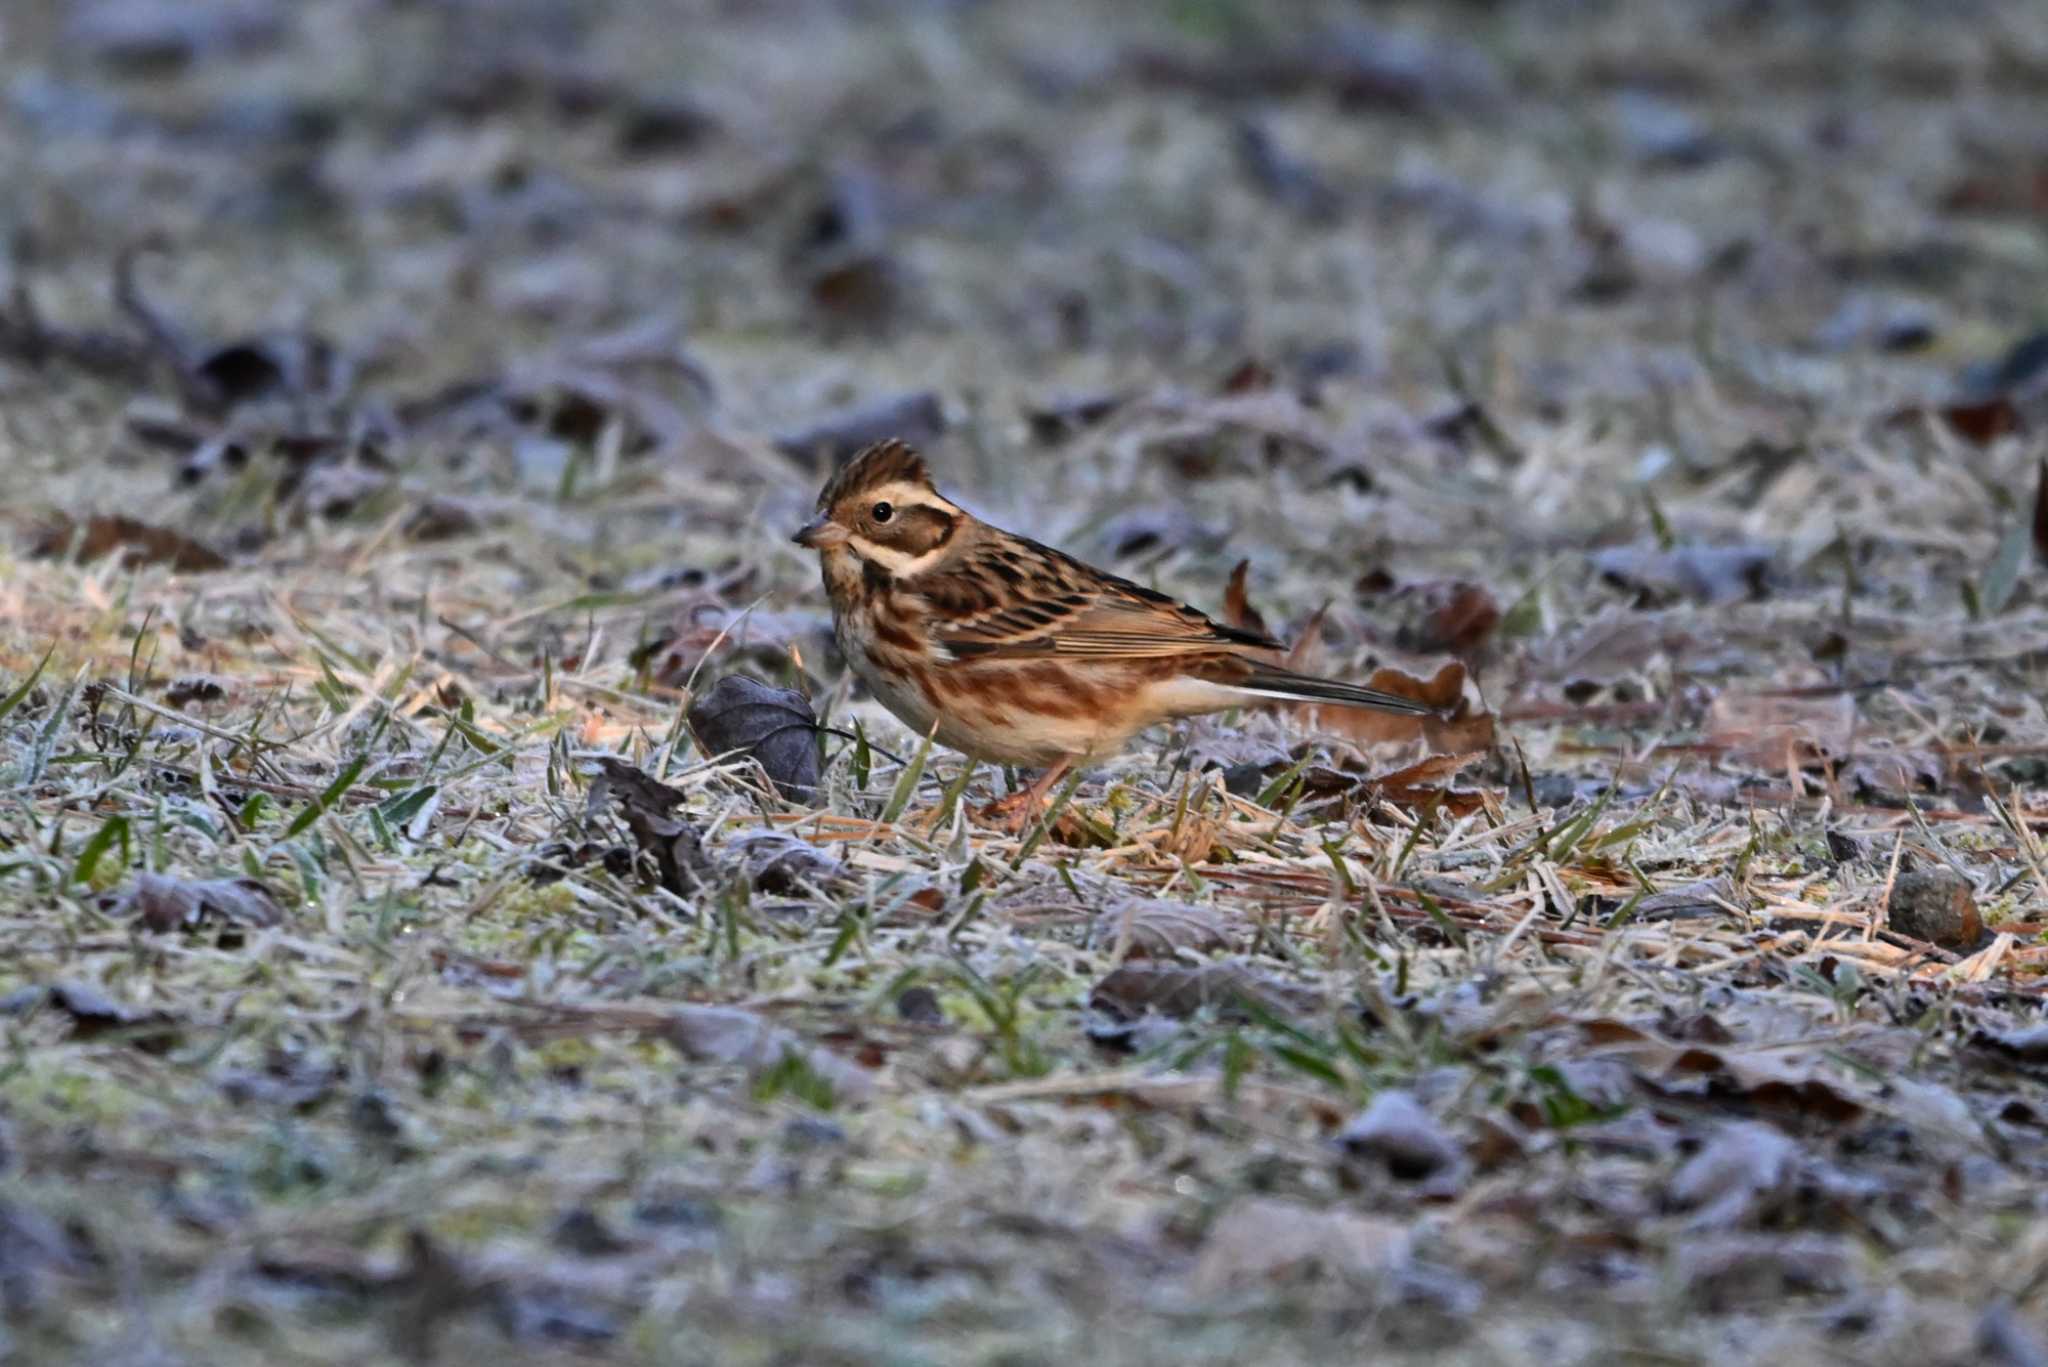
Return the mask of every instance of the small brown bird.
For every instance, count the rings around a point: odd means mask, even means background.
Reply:
[[[898,440],[868,446],[825,483],[813,518],[793,540],[819,552],[839,645],[857,676],[908,727],[978,759],[1046,768],[1034,784],[987,810],[1020,829],[1067,770],[1119,752],[1136,732],[1161,721],[1274,699],[1427,714],[1432,709],[1404,697],[1291,671],[1280,664],[1281,646],[1266,636],[1221,624],[1160,593],[1096,569],[1052,548],[980,521],[936,492],[921,456]]]

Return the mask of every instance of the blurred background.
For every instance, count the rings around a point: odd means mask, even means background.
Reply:
[[[1908,514],[1928,552],[1901,591],[1979,574],[1985,550],[1941,529],[1996,531],[1999,489],[2026,469],[1995,443],[2021,419],[1986,403],[2026,389],[2048,273],[2048,18],[2036,4],[1662,3],[950,3],[369,0],[15,0],[0,17],[0,273],[9,301],[0,339],[10,505],[68,502],[52,474],[92,479],[92,510],[144,511],[236,554],[307,518],[381,517],[408,503],[413,533],[467,535],[515,520],[550,549],[509,568],[505,591],[562,566],[603,585],[748,565],[795,590],[806,567],[757,533],[796,520],[831,457],[883,431],[930,446],[947,484],[984,512],[1195,592],[1244,554],[1290,612],[1443,576],[1484,578],[1507,605],[1554,569],[1558,589],[1615,578],[1573,552],[1643,539],[1660,508],[1665,537],[1750,547],[1724,563],[1618,565],[1621,597],[1745,597],[1842,539],[1861,574],[1893,575],[1880,549]],[[1932,473],[1930,448],[1964,462],[1977,478]]]
[[[569,1350],[735,1362],[1346,1361],[1366,1341],[1417,1362],[2043,1361],[2043,824],[2048,644],[2048,6],[2037,0],[1433,0],[983,0],[6,0],[0,19],[0,1025],[0,1356],[116,1363],[422,1360],[445,1328],[449,1360],[558,1361]],[[1215,610],[1229,596],[1349,678],[1388,663],[1475,693],[1444,758],[1266,714],[1192,722],[1089,775],[1089,847],[947,826],[954,757],[904,779],[917,743],[844,681],[812,557],[788,543],[834,461],[885,435],[925,447],[945,489],[987,516]],[[792,810],[691,753],[682,690],[739,669],[804,686],[834,726],[867,725],[876,753],[828,735],[824,809]],[[592,752],[692,786],[687,804],[642,783],[640,822],[599,811]]]

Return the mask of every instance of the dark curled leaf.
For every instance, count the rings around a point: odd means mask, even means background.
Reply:
[[[611,1257],[630,1251],[634,1244],[614,1230],[600,1213],[588,1206],[577,1206],[563,1213],[555,1222],[550,1241],[562,1251],[584,1257]]]
[[[66,44],[113,70],[135,76],[168,74],[210,58],[239,54],[254,54],[274,49],[287,35],[286,16],[266,6],[238,3],[193,6],[120,0],[92,0],[70,7],[64,35]]]
[[[144,928],[157,933],[198,927],[211,915],[230,925],[242,927],[272,927],[282,922],[282,911],[272,891],[253,877],[191,880],[144,872],[139,875],[132,886],[117,896],[112,908],[115,914],[135,916]]]
[[[686,799],[684,791],[659,782],[638,768],[617,759],[602,757],[597,761],[601,772],[590,788],[586,804],[586,815],[594,815],[601,811],[607,800],[615,799],[628,816],[636,810],[665,817]]]
[[[808,802],[814,799],[820,779],[815,734],[819,724],[807,699],[794,689],[778,688],[746,675],[728,675],[692,702],[687,712],[690,725],[705,753],[715,756],[742,754],[753,757],[790,802]]]
[[[2002,1057],[2016,1063],[2037,1066],[2048,1065],[2048,1025],[2037,1025],[2016,1030],[1997,1032],[1979,1031],[1969,1040],[1972,1048]]]
[[[133,1007],[110,998],[97,987],[78,981],[62,981],[47,985],[32,985],[0,997],[0,1015],[17,1015],[45,1006],[61,1013],[71,1022],[73,1038],[84,1041],[126,1033],[138,1047],[148,1052],[162,1052],[175,1044],[178,1022],[169,1012]]]
[[[1192,968],[1166,967],[1150,963],[1126,964],[1109,973],[1094,986],[1089,999],[1090,1007],[1126,1022],[1149,1013],[1183,1019],[1211,1007],[1226,1019],[1266,1016],[1289,1020],[1311,1013],[1319,1003],[1315,993],[1296,984],[1256,972],[1239,962],[1218,962]]]
[[[842,864],[804,841],[785,833],[764,828],[732,835],[726,847],[738,856],[752,885],[759,891],[775,895],[794,895],[809,887],[828,886],[845,878],[846,870]]]
[[[1463,1151],[1433,1115],[1409,1092],[1393,1089],[1379,1093],[1365,1110],[1350,1120],[1337,1135],[1337,1144],[1349,1160],[1368,1168],[1380,1169],[1397,1182],[1425,1183],[1429,1195],[1453,1195],[1462,1178],[1465,1161]]]
[[[485,512],[478,506],[455,497],[435,496],[425,500],[413,514],[407,518],[404,528],[406,535],[418,541],[442,540],[475,534],[485,526]]]
[[[679,896],[691,896],[706,883],[712,866],[703,849],[701,832],[693,822],[670,814],[686,795],[622,761],[607,757],[599,759],[600,777],[591,785],[586,812],[595,815],[608,800],[615,802],[641,850],[654,859],[662,887]]]

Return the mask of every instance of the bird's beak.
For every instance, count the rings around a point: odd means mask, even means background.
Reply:
[[[823,550],[842,544],[849,538],[846,530],[822,514],[813,519],[794,535],[792,539],[796,544],[810,549]]]

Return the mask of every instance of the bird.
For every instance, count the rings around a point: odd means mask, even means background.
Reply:
[[[1033,782],[978,815],[1021,831],[1066,773],[1119,753],[1139,731],[1163,721],[1277,700],[1427,715],[1435,710],[1410,698],[1286,668],[1280,643],[1257,632],[1217,622],[1190,605],[979,519],[937,491],[922,455],[894,438],[867,445],[826,480],[813,517],[791,539],[818,554],[840,652],[874,696],[911,730],[980,761],[1043,769]]]

